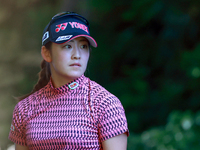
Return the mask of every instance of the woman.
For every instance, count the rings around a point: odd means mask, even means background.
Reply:
[[[39,149],[43,150],[58,149],[92,149],[97,150],[101,149],[106,150],[125,150],[127,146],[128,127],[123,107],[118,99],[97,83],[84,76],[90,54],[90,46],[97,47],[96,41],[90,36],[89,29],[89,22],[83,17],[75,13],[68,12],[55,15],[44,30],[42,41],[41,55],[44,59],[41,64],[41,70],[38,82],[31,93],[20,99],[13,112],[13,118],[9,135],[9,139],[15,143],[16,150]]]

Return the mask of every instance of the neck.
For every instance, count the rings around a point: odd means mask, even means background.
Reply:
[[[71,82],[75,80],[76,79],[78,78],[67,78],[69,79],[58,77],[60,78],[57,78],[52,75],[51,78],[52,83],[54,87],[54,88],[58,88]]]

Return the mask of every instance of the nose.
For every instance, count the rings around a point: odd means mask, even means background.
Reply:
[[[72,59],[80,59],[81,57],[80,51],[78,47],[75,47],[73,50]]]

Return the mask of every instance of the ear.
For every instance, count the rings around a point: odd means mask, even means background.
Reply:
[[[45,61],[50,63],[52,61],[51,56],[50,50],[49,50],[44,46],[42,46],[41,49],[41,54],[43,58]]]

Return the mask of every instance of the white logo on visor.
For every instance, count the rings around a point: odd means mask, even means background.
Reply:
[[[47,32],[49,31],[45,32],[42,38],[42,43],[49,38],[49,32]]]
[[[56,42],[61,41],[67,40],[71,38],[73,35],[69,35],[65,36],[59,36],[56,40]]]

